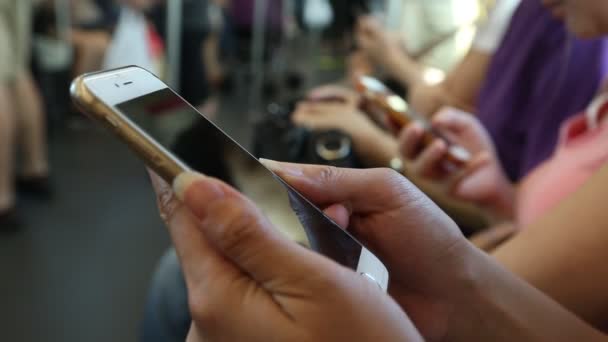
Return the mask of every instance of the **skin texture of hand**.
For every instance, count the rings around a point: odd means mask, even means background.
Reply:
[[[459,199],[474,203],[490,211],[497,220],[507,219],[512,217],[514,197],[514,188],[507,179],[497,159],[491,139],[479,121],[472,115],[453,108],[444,108],[431,119],[433,127],[444,134],[450,141],[467,149],[472,154],[472,161],[462,170],[446,170],[445,159],[448,152],[448,145],[443,141],[438,139],[425,149],[420,148],[424,131],[423,127],[419,123],[414,123],[403,129],[400,138],[400,151],[403,158],[406,162],[407,173],[415,176],[432,180],[446,192]]]
[[[284,238],[248,199],[222,182],[193,173],[186,173],[176,178],[174,186],[176,196],[171,188],[156,176],[152,176],[158,196],[161,215],[167,224],[185,274],[193,322],[188,342],[208,341],[421,341],[421,337],[398,305],[375,285],[354,272],[335,263]]]
[[[321,207],[328,208],[325,212],[340,225],[345,227],[368,246],[385,264],[389,270],[390,280],[389,292],[408,314],[427,340],[441,340],[447,333],[454,309],[452,296],[459,294],[458,284],[463,270],[462,261],[472,248],[461,234],[455,223],[401,175],[388,169],[349,170],[320,166],[306,166],[265,161],[264,163],[309,199]]]

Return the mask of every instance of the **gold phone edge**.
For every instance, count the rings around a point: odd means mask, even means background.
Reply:
[[[76,78],[72,83],[70,90],[71,96],[74,103],[79,110],[91,119],[102,124],[121,140],[145,162],[147,166],[155,172],[170,185],[179,174],[189,170],[183,163],[169,152],[164,150],[159,144],[155,142],[122,115],[117,113],[92,93],[85,83],[86,78],[94,74],[86,74]]]

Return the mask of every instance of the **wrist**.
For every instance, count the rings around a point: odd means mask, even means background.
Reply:
[[[457,276],[456,287],[452,291],[453,295],[450,301],[453,310],[448,322],[445,340],[450,341],[494,340],[499,333],[496,329],[495,323],[500,321],[501,311],[497,303],[501,300],[496,295],[492,287],[495,266],[490,262],[488,257],[485,253],[469,244],[469,248],[461,254],[459,271],[456,272]]]

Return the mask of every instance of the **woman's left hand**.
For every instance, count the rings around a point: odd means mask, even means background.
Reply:
[[[400,307],[375,285],[354,272],[335,263],[284,238],[248,199],[222,182],[193,173],[178,176],[174,185],[176,197],[171,188],[156,176],[152,176],[158,196],[161,213],[168,226],[185,274],[193,323],[188,341],[372,341],[421,341],[421,337]]]

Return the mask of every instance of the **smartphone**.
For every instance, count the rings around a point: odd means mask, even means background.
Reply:
[[[468,163],[472,158],[471,154],[467,149],[452,142],[440,132],[433,128],[429,120],[425,117],[419,114],[401,97],[394,93],[380,81],[372,77],[362,76],[357,79],[355,86],[356,90],[362,95],[363,99],[362,105],[375,119],[380,121],[389,128],[393,128],[398,131],[410,124],[414,122],[420,123],[424,128],[425,132],[422,141],[422,148],[426,148],[437,139],[445,141],[448,146],[448,151],[446,156],[446,160],[451,166],[462,167]]]
[[[149,167],[170,184],[180,173],[190,170],[189,166],[179,160],[171,150],[173,143],[180,136],[180,129],[168,130],[150,124],[150,118],[161,117],[168,121],[180,121],[183,129],[193,122],[203,121],[216,136],[216,141],[221,141],[227,146],[231,145],[246,159],[251,160],[251,167],[257,168],[256,173],[262,175],[260,181],[271,185],[266,191],[275,193],[289,203],[292,210],[283,214],[280,222],[269,215],[269,219],[278,227],[282,224],[291,224],[304,230],[312,249],[344,266],[351,268],[386,291],[388,287],[389,275],[387,269],[377,257],[346,231],[342,229],[330,219],[319,209],[279,177],[264,166],[258,160],[150,72],[139,67],[131,66],[123,68],[80,76],[74,80],[71,86],[71,95],[77,107],[85,114],[112,132],[138,155]],[[273,211],[273,205],[259,200],[256,204],[266,213]]]

